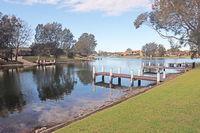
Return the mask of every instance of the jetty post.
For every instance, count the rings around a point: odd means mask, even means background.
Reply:
[[[96,69],[93,65],[93,81],[95,82],[96,81],[96,77],[95,72],[96,74]]]
[[[161,83],[160,82],[160,69],[158,67],[157,72],[157,84]]]
[[[142,76],[143,74],[142,70],[138,70],[138,76]],[[138,87],[141,86],[141,80],[138,80]]]
[[[121,85],[121,77],[118,77],[118,84]],[[118,68],[118,74],[121,74],[121,68]]]
[[[102,66],[102,72],[106,71],[105,70],[104,66]],[[102,82],[104,82],[104,75],[102,75]]]
[[[131,87],[134,87],[134,77],[133,70],[131,70]]]
[[[109,79],[111,85],[112,83],[113,79],[112,75],[113,77],[113,70],[114,69],[110,68],[110,76]]]
[[[163,79],[166,79],[166,71],[167,70],[163,69]]]
[[[143,62],[141,66],[141,72],[143,76],[144,71],[145,63]]]
[[[151,62],[149,62],[149,66],[151,66]]]

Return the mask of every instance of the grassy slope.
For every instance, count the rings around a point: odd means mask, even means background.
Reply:
[[[84,58],[79,56],[80,57],[76,57],[73,59],[71,59],[66,56],[61,56],[57,59],[55,60],[58,61],[64,61],[77,60],[86,59],[88,58]],[[30,62],[35,62],[38,58],[38,56],[23,56],[23,60],[24,59]],[[56,58],[50,57],[43,57],[45,56],[39,58],[42,60],[53,60]]]
[[[187,73],[173,80],[168,82],[134,98],[128,100],[120,104],[95,114],[82,120],[76,122],[66,127],[55,132],[57,133],[136,133],[157,133],[155,132],[163,133],[167,132],[168,133],[191,133],[200,132],[200,69],[198,68]]]

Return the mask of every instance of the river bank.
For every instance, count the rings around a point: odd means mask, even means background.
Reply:
[[[5,62],[1,64],[0,63],[0,68],[9,67],[9,68],[12,67],[24,67],[28,66],[26,67],[31,66],[29,67],[33,66],[37,66],[40,65],[35,62],[36,56],[34,59],[30,59],[19,57],[19,61],[18,62],[20,63],[15,62],[9,63],[11,62]],[[84,62],[96,60],[93,58],[94,59],[90,58],[76,58],[74,59],[60,59],[56,60],[56,63],[54,64],[62,64],[71,63]],[[43,58],[44,60],[46,59],[48,60],[53,59],[55,58]]]
[[[199,132],[200,120],[195,116],[200,116],[199,95],[199,89],[200,87],[198,82],[200,78],[198,75],[200,71],[200,67],[189,72],[174,79],[164,83],[145,93],[134,98],[131,98],[124,102],[117,105],[94,114],[82,120],[75,122],[64,128],[55,131],[55,133],[90,133],[94,132],[99,133],[105,132],[116,133],[145,132],[161,132],[165,133],[174,132],[181,132],[185,133],[190,132]]]
[[[138,56],[112,56],[110,57],[117,58],[134,58],[147,59],[191,59],[191,56],[173,56],[159,57],[152,57]]]
[[[151,85],[146,87],[134,88],[124,88],[124,90],[122,90],[126,93],[124,95],[111,101],[106,101],[104,104],[94,108],[89,108],[81,111],[81,113],[79,113],[79,115],[71,117],[70,119],[65,122],[62,123],[57,125],[51,126],[42,127],[35,130],[35,133],[49,133],[57,130],[70,124],[88,117],[89,116],[90,116],[97,113],[98,112],[102,111],[124,102],[138,95],[145,93],[145,92],[150,90],[165,83],[164,81],[163,83]],[[167,82],[183,74],[181,73],[177,74],[169,74],[167,77],[166,82]]]

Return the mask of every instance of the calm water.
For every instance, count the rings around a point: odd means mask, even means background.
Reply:
[[[132,69],[136,75],[137,74],[142,62],[148,63],[148,62],[164,64],[172,62],[191,62],[195,61],[199,62],[200,60],[180,59],[147,60],[137,59],[102,58],[102,60],[98,60],[93,62],[69,64],[44,67],[21,68],[7,69],[0,69],[0,133],[20,133],[29,132],[35,128],[43,126],[56,124],[67,120],[74,116],[79,114],[84,110],[90,108],[94,108],[100,106],[107,101],[112,100],[123,95],[125,93],[121,87],[112,88],[108,88],[100,86],[95,86],[92,82],[92,66],[96,66],[98,72],[101,70],[101,66],[104,65],[106,71],[109,71],[112,67],[116,73],[117,72],[117,68],[121,67],[122,73],[129,74]],[[122,79],[122,86],[126,86],[126,90],[130,85],[130,80],[126,79]],[[152,83],[142,81],[142,86],[146,86]],[[177,71],[168,70],[167,73],[173,73]],[[97,77],[97,82],[101,82],[101,77]],[[109,83],[108,82],[108,77],[106,77],[105,82]],[[114,80],[115,85],[118,80]],[[135,87],[137,84],[135,82]]]

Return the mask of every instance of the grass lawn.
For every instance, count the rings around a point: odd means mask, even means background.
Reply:
[[[85,59],[85,57],[82,57],[78,56],[73,59],[71,59],[66,56],[61,56],[55,60],[57,61],[61,61],[62,63],[62,61],[77,60]],[[24,59],[30,62],[35,62],[38,58],[38,56],[23,56],[23,60]],[[47,57],[43,56],[39,58],[42,60],[53,60],[56,58],[52,57]]]
[[[200,67],[187,73],[161,85],[143,94],[139,95],[124,102],[115,106],[102,111],[88,117],[82,120],[76,122],[66,127],[56,131],[55,133],[195,133],[200,132]]]
[[[24,59],[30,62],[35,62],[38,58],[38,56],[23,56],[23,60]],[[39,58],[42,60],[54,60],[56,58],[50,57],[43,57],[45,56]]]

